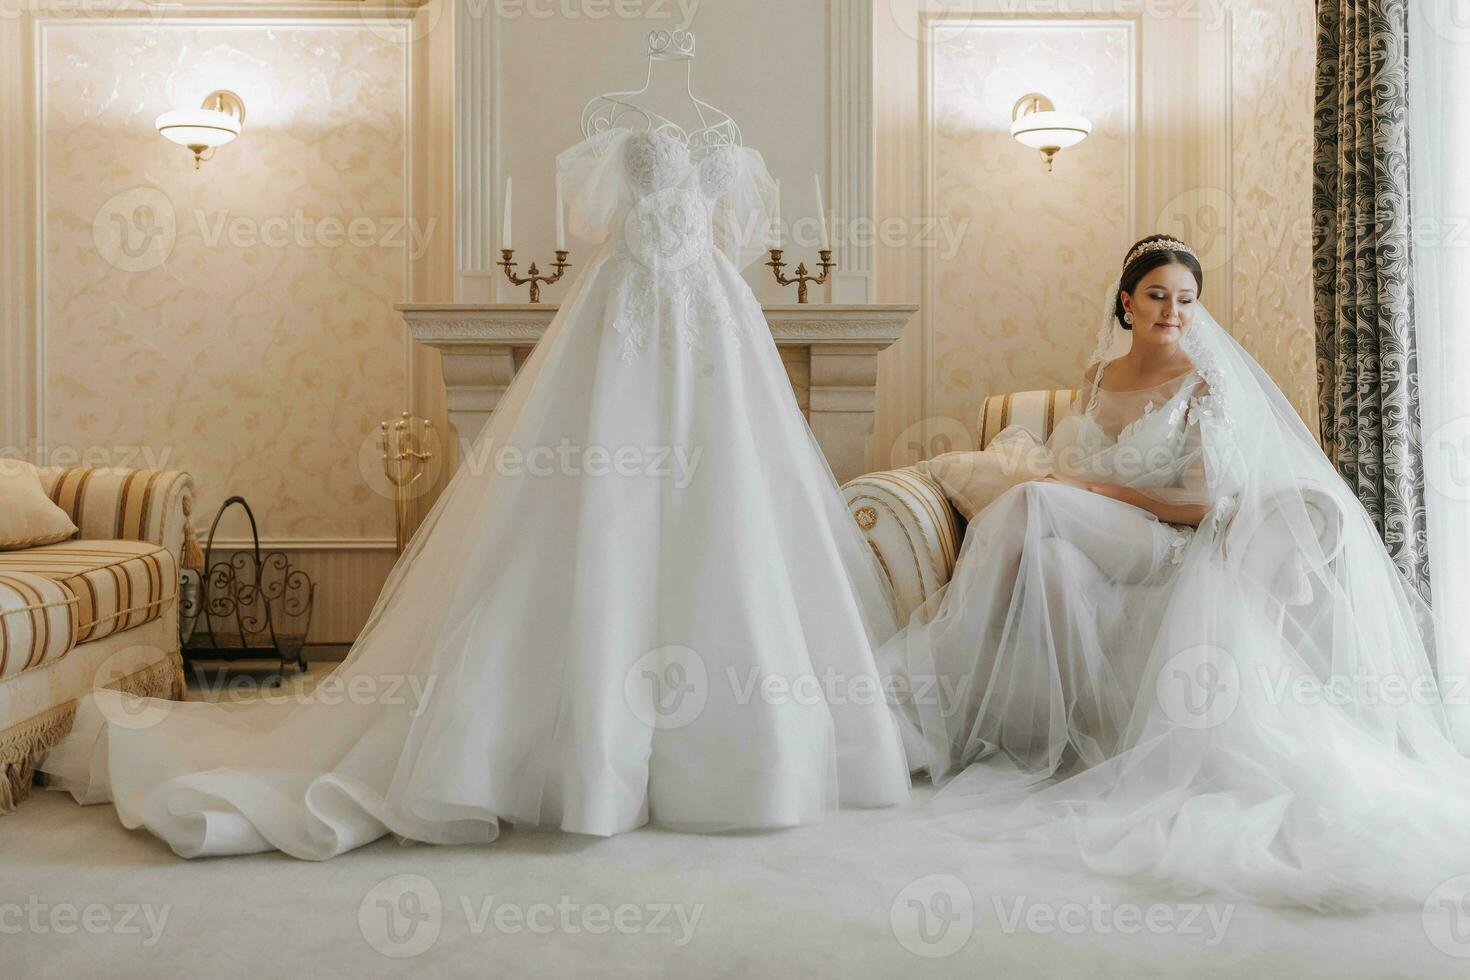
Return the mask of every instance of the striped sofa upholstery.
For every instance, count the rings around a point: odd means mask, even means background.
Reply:
[[[185,472],[118,468],[56,467],[37,470],[44,488],[53,500],[78,526],[77,540],[120,540],[150,542],[180,554],[186,567],[198,567],[191,552],[199,550],[187,520],[192,508],[192,480]]]
[[[999,432],[1012,425],[1023,426],[1042,441],[1049,437],[1056,423],[1070,408],[1077,395],[1076,389],[1058,389],[1029,391],[991,396],[985,400],[978,421],[979,449],[985,449]]]
[[[965,524],[937,483],[911,466],[857,477],[842,487],[850,511],[870,542],[888,580],[896,612],[902,623],[931,594],[948,582],[958,555]],[[1029,430],[1040,440],[1048,439],[1057,421],[1065,415],[1078,394],[1076,389],[1032,390],[987,397],[976,420],[977,448],[983,449],[1005,428],[1016,424]]]
[[[77,641],[77,597],[62,584],[51,579],[25,571],[0,569],[0,681],[37,666],[57,660],[74,647]]]
[[[26,573],[54,581],[75,598],[74,615],[77,644],[119,633],[158,618],[164,604],[177,595],[178,567],[172,554],[157,544],[129,540],[74,540],[12,552],[0,552],[0,575]]]
[[[52,467],[37,470],[44,489],[80,529],[75,538],[54,544],[0,553],[0,814],[10,812],[28,795],[37,757],[70,729],[77,697],[97,684],[141,695],[182,698],[185,681],[179,652],[177,602],[180,567],[200,568],[203,558],[190,523],[193,482],[186,472],[113,468]]]

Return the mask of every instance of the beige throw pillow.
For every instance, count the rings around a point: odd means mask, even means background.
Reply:
[[[917,464],[917,470],[938,482],[948,498],[968,521],[1006,491],[1021,483],[1044,476],[1052,470],[1046,448],[1026,431],[1017,429],[1000,434],[984,451],[947,453]]]
[[[0,552],[59,542],[69,538],[77,532],[77,528],[64,511],[49,499],[43,488],[36,470],[29,462],[0,457]]]

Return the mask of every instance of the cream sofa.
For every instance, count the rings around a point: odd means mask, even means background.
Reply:
[[[907,622],[914,609],[950,580],[967,522],[951,504],[939,484],[912,466],[860,476],[842,487],[851,514],[868,539],[885,572],[900,622]],[[1221,529],[1222,540],[1228,535],[1246,549],[1261,581],[1273,582],[1272,592],[1288,606],[1306,606],[1315,601],[1312,580],[1318,569],[1302,567],[1290,534],[1281,533],[1268,507],[1263,514],[1253,515],[1247,525],[1231,518]],[[992,396],[985,401],[977,421],[977,448],[984,449],[999,432],[1011,425],[1020,425],[1042,440],[1049,438],[1057,421],[1065,415],[1079,394],[1076,389],[1026,391]],[[1329,564],[1335,557],[1341,540],[1342,516],[1327,491],[1307,489],[1305,505]]]
[[[74,538],[54,544],[0,553],[0,778],[0,814],[11,812],[29,793],[38,755],[70,730],[77,697],[96,685],[143,695],[183,699],[184,677],[179,647],[178,604],[180,567],[199,567],[203,562],[189,522],[193,495],[192,480],[186,472],[75,467],[39,469],[42,486],[79,529]]]

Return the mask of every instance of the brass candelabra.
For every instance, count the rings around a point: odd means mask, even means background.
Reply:
[[[819,259],[820,275],[812,275],[803,262],[798,264],[792,277],[787,277],[783,271],[786,265],[782,260],[783,249],[774,248],[770,250],[771,260],[765,264],[772,268],[778,283],[784,286],[795,283],[798,287],[798,304],[805,304],[809,303],[808,294],[809,284],[823,285],[827,282],[829,273],[836,266],[831,260],[833,252],[829,249],[819,249]]]
[[[512,271],[516,265],[513,261],[514,249],[501,249],[502,259],[498,264],[503,267],[510,282],[517,286],[530,284],[530,303],[540,303],[540,285],[558,282],[568,265],[567,258],[570,253],[566,250],[555,250],[556,260],[553,265],[555,273],[549,276],[540,273],[534,260],[530,263],[525,277],[518,276]]]
[[[427,449],[432,433],[432,421],[427,419],[415,419],[406,410],[391,426],[387,420],[380,423],[380,439],[386,477],[394,489],[395,524],[397,549],[401,553],[407,542],[411,503],[416,495],[415,484],[423,478],[427,470],[427,464],[434,454]]]

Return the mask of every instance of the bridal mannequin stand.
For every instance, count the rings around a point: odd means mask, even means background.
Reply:
[[[875,415],[878,354],[896,342],[917,310],[915,305],[848,304],[781,304],[762,307],[800,404],[839,484],[867,472],[866,453]],[[450,423],[457,432],[459,452],[475,438],[556,312],[556,303],[530,304],[399,304],[412,338],[441,351]]]

